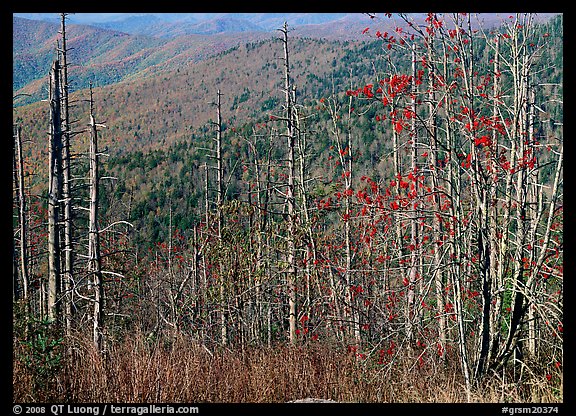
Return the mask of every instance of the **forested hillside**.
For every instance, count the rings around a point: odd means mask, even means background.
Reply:
[[[497,27],[486,28],[469,14],[432,14],[366,16],[361,40],[332,40],[301,36],[284,24],[275,33],[255,32],[233,41],[228,35],[190,35],[170,39],[128,35],[100,29],[83,34],[51,24],[31,26],[19,21],[14,53],[31,58],[14,69],[15,78],[31,92],[35,84],[49,87],[49,100],[14,107],[14,290],[15,400],[143,401],[285,401],[311,394],[341,401],[563,401],[563,16],[541,23],[528,13],[505,16]],[[86,366],[102,376],[125,364],[132,348],[136,367],[153,355],[168,363],[156,369],[165,387],[130,372],[131,381],[104,382],[83,369],[80,384],[64,375]],[[178,358],[197,363],[210,362],[215,373],[192,370],[185,377],[206,386],[179,392],[170,373]],[[39,50],[53,48],[57,39],[76,48],[41,62]],[[68,94],[66,79],[74,78],[77,86],[94,83]],[[228,397],[215,386],[228,377],[230,388]],[[89,359],[72,352],[79,345],[92,351]],[[339,388],[328,380],[352,374]],[[251,385],[265,385],[260,397],[253,396]],[[237,379],[243,365],[251,370],[244,380]],[[257,370],[264,365],[276,368],[277,373]],[[34,339],[52,343],[43,350]],[[289,364],[278,364],[279,350]],[[412,393],[399,394],[393,383]],[[99,362],[103,350],[111,359]],[[138,390],[156,392],[144,397]]]
[[[68,37],[71,84],[74,90],[80,90],[88,87],[89,82],[99,86],[114,84],[123,80],[142,77],[163,70],[173,70],[204,59],[241,43],[271,37],[269,33],[251,32],[236,34],[232,36],[228,34],[208,36],[199,34],[169,38],[162,38],[140,35],[131,35],[121,32],[82,25],[70,25]],[[15,104],[24,104],[40,100],[46,96],[47,82],[46,74],[54,57],[54,50],[58,36],[58,24],[13,17],[13,71],[14,75],[13,86],[16,94],[28,94],[32,96],[19,96]]]

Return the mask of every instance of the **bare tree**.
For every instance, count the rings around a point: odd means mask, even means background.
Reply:
[[[63,263],[62,278],[63,300],[65,327],[68,332],[70,331],[72,319],[71,296],[71,283],[74,278],[73,272],[74,264],[73,230],[71,183],[71,148],[70,144],[71,132],[69,113],[69,97],[68,74],[66,26],[66,13],[61,13],[61,25],[60,29],[61,39],[61,49],[59,49],[60,73],[61,107],[62,139],[62,185],[63,229]]]
[[[104,324],[104,297],[100,247],[100,232],[98,223],[99,207],[99,161],[97,124],[94,118],[94,106],[92,85],[90,85],[90,144],[89,151],[90,171],[89,184],[90,182],[89,227],[88,256],[88,272],[93,283],[94,293],[93,324],[93,343],[98,351],[102,350],[103,337],[102,333]]]
[[[62,197],[62,142],[61,119],[60,76],[60,66],[59,61],[53,61],[50,77],[49,101],[50,107],[49,160],[48,218],[48,284],[47,315],[49,320],[54,321],[59,318],[61,270],[60,264],[61,254],[59,234],[60,228],[60,204]]]
[[[16,174],[17,174],[18,208],[20,242],[20,249],[19,253],[20,261],[20,272],[22,288],[22,297],[28,303],[28,288],[29,284],[28,265],[28,243],[27,239],[28,233],[28,227],[26,215],[27,209],[27,199],[25,191],[24,174],[24,164],[22,150],[22,129],[19,125],[14,128]]]
[[[286,237],[287,247],[286,257],[287,265],[286,273],[289,309],[289,342],[294,345],[296,341],[296,321],[297,317],[296,302],[296,279],[297,275],[295,237],[297,216],[296,211],[295,186],[295,138],[293,108],[292,89],[290,74],[289,54],[288,43],[288,27],[285,21],[283,27],[279,30],[282,34],[282,40],[284,51],[284,81],[285,103],[285,115],[288,158],[287,189],[286,193],[287,215],[287,233]]]
[[[215,104],[216,108],[216,120],[215,124],[216,130],[216,136],[215,140],[216,144],[216,196],[217,224],[217,240],[220,247],[223,243],[222,236],[222,231],[224,223],[223,209],[224,187],[222,152],[222,127],[221,104],[221,93],[219,89],[217,92],[217,100]],[[221,342],[224,347],[228,342],[227,319],[227,305],[226,280],[224,279],[223,266],[221,261],[219,265],[220,273],[219,277],[220,283],[219,287],[220,293],[220,320]]]

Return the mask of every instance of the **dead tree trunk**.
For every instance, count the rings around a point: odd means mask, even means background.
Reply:
[[[417,278],[418,262],[419,257],[417,253],[418,241],[418,233],[417,210],[413,206],[410,213],[410,244],[411,248],[410,259],[410,265],[408,273],[407,304],[407,318],[406,333],[410,349],[414,340],[414,334],[413,327],[415,318],[414,314],[415,300],[415,290]],[[415,43],[412,47],[411,59],[412,63],[412,91],[411,104],[410,108],[414,115],[411,120],[410,136],[411,144],[411,171],[415,176],[417,169],[417,155],[418,141],[416,125],[416,101],[417,87],[415,82],[416,76],[416,47]],[[418,192],[418,183],[415,179],[413,182],[415,196]]]
[[[515,122],[515,134],[513,140],[517,141],[517,157],[521,166],[516,173],[515,198],[516,210],[515,251],[514,256],[511,317],[506,342],[501,354],[500,364],[504,365],[511,354],[515,354],[520,350],[522,342],[521,337],[522,323],[526,310],[527,297],[526,286],[525,266],[523,258],[527,243],[527,192],[528,188],[527,181],[527,166],[523,163],[526,156],[526,141],[524,137],[529,123],[528,94],[528,88],[530,76],[530,67],[526,49],[522,48],[522,54],[518,53],[519,58],[514,64],[515,106],[518,110]]]
[[[294,344],[296,340],[296,277],[297,273],[296,264],[295,246],[296,216],[295,191],[295,138],[293,120],[290,73],[288,43],[288,29],[286,21],[280,30],[283,35],[282,39],[284,50],[284,81],[286,121],[286,133],[288,149],[288,171],[286,199],[288,220],[287,229],[287,285],[289,309],[289,338],[290,344]]]
[[[20,283],[18,283],[17,275],[15,275],[16,288],[17,288],[15,295],[16,300],[23,299],[25,303],[25,311],[28,312],[28,287],[29,283],[28,264],[28,231],[26,213],[27,207],[27,203],[24,184],[24,166],[22,148],[21,126],[15,126],[14,133],[17,191],[18,203],[18,215],[20,239],[20,247],[19,258],[20,266],[19,270],[20,278]],[[20,286],[22,294],[20,294]]]
[[[439,132],[437,114],[438,99],[436,92],[436,80],[437,76],[436,63],[436,56],[434,37],[430,36],[428,43],[428,57],[429,73],[428,80],[429,84],[428,101],[428,117],[427,128],[430,139],[430,165],[432,169],[431,176],[431,187],[434,192],[432,198],[434,211],[441,213],[440,188],[442,180],[439,153],[440,144],[438,132]],[[434,252],[434,262],[433,270],[435,290],[436,306],[438,317],[438,348],[440,357],[445,360],[447,333],[447,328],[445,312],[445,274],[441,265],[442,259],[442,254],[439,246]],[[432,221],[433,235],[433,241],[439,241],[442,237],[442,225],[438,215],[433,215]],[[448,136],[446,142],[450,141]],[[445,146],[450,149],[450,145]],[[450,178],[447,183],[451,183]]]
[[[59,291],[61,275],[60,262],[60,248],[59,229],[60,203],[62,195],[62,142],[61,119],[60,86],[60,63],[54,60],[50,75],[49,104],[50,104],[49,161],[48,219],[48,285],[47,308],[47,316],[50,321],[54,321],[58,318],[60,302],[59,297]]]
[[[223,212],[222,208],[224,191],[223,178],[222,149],[222,129],[221,106],[221,93],[218,89],[216,107],[217,111],[216,130],[216,151],[217,173],[217,193],[216,197],[217,221],[217,232],[218,244],[222,245]],[[219,277],[220,281],[220,316],[221,342],[224,347],[228,342],[227,325],[227,314],[226,283],[224,279],[224,274],[222,268],[222,261],[220,261],[220,273]]]
[[[307,251],[306,258],[315,257],[315,253],[313,253],[314,241],[313,230],[311,229],[310,222],[308,195],[305,178],[306,165],[306,134],[303,127],[303,123],[301,122],[299,108],[294,105],[294,121],[295,125],[299,167],[298,173],[299,177],[299,199],[302,209],[302,217],[306,227],[305,231],[308,239],[307,246]],[[306,282],[306,297],[305,304],[308,311],[310,310],[311,301],[310,296],[310,276],[311,270],[307,261],[305,270]],[[295,93],[293,99],[295,103]]]
[[[454,223],[454,234],[451,240],[450,254],[458,261],[452,262],[452,269],[449,276],[453,291],[454,316],[456,317],[458,346],[462,371],[465,381],[467,400],[470,401],[471,395],[471,382],[470,365],[467,348],[467,342],[469,335],[465,329],[462,300],[462,276],[468,273],[462,269],[463,265],[461,260],[466,250],[465,229],[462,223],[464,216],[462,198],[463,183],[458,162],[453,156],[455,151],[449,150],[449,159],[448,182],[450,186],[450,216],[457,219]],[[455,149],[458,144],[458,134],[452,121],[448,119],[446,127],[446,139],[447,149]],[[444,77],[448,74],[447,54],[444,53],[443,66]],[[450,114],[454,111],[452,100],[448,99],[446,103],[446,111]],[[458,31],[458,43],[463,45],[462,32]],[[460,18],[455,16],[455,25],[460,26]],[[462,67],[463,71],[466,74],[466,68]]]
[[[99,352],[102,348],[103,339],[102,332],[104,324],[103,319],[103,306],[104,298],[99,236],[98,216],[99,180],[99,168],[98,139],[96,123],[94,117],[94,106],[92,92],[92,87],[90,84],[90,146],[89,150],[90,172],[90,195],[89,218],[88,272],[93,279],[94,295],[93,324],[93,342],[95,347]]]
[[[73,279],[74,252],[72,244],[73,231],[71,187],[70,127],[69,114],[68,87],[68,74],[66,34],[66,13],[61,13],[61,50],[59,50],[61,72],[60,70],[61,80],[60,79],[61,102],[62,142],[62,185],[64,241],[63,244],[63,253],[64,257],[62,275],[62,280],[64,316],[66,332],[69,332],[71,328],[71,316],[72,312],[71,307],[71,283]]]
[[[493,312],[490,318],[490,346],[487,358],[487,363],[490,363],[497,352],[498,344],[500,343],[502,315],[500,312],[502,308],[502,296],[495,295],[504,285],[504,278],[499,272],[499,255],[498,253],[500,246],[498,234],[502,235],[502,227],[499,223],[501,213],[498,204],[499,193],[497,184],[498,176],[494,174],[489,192],[489,229],[490,251],[490,275],[492,279],[492,286],[491,291],[494,297],[494,301]],[[492,116],[494,120],[498,119],[500,111],[497,98],[501,93],[500,77],[495,75],[493,83],[493,94],[495,98],[492,111]],[[499,37],[495,38],[495,48],[493,72],[496,74],[500,74]],[[493,129],[491,137],[494,149],[499,149],[499,143],[497,131]],[[490,161],[494,166],[496,161]]]

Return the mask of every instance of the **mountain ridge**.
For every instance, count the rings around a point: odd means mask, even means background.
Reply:
[[[198,62],[238,45],[278,36],[277,29],[284,20],[288,23],[292,36],[331,40],[371,40],[378,29],[391,32],[403,22],[398,19],[372,19],[360,13],[205,13],[201,14],[164,14],[164,20],[153,14],[123,17],[118,14],[108,14],[109,23],[101,22],[95,25],[79,25],[72,22],[82,14],[68,16],[68,34],[69,60],[72,75],[70,82],[71,89],[87,88],[89,82],[102,86],[161,72],[166,69],[185,66],[192,62]],[[54,50],[58,36],[59,24],[29,19],[13,14],[13,85],[14,105],[25,105],[45,98],[48,72],[55,54]],[[113,29],[115,27],[137,31],[144,24],[148,34],[132,34]],[[494,13],[481,16],[484,21],[494,25],[499,17]],[[544,19],[553,13],[543,13],[540,18]]]
[[[70,81],[72,89],[84,89],[91,80],[100,85],[107,85],[160,70],[170,65],[182,66],[192,62],[197,62],[240,44],[273,36],[264,32],[244,32],[233,35],[223,33],[210,35],[202,34],[185,35],[174,38],[160,38],[141,35],[132,35],[117,31],[89,26],[70,24],[67,28],[67,45],[69,49]],[[41,22],[38,31],[34,32],[35,21],[14,16],[13,47],[13,95],[24,94],[14,101],[14,105],[24,105],[44,98],[42,87],[47,85],[47,76],[53,58],[59,27],[56,23]]]
[[[172,66],[180,67],[191,62],[198,62],[241,44],[278,37],[278,30],[268,30],[254,24],[244,24],[242,14],[229,14],[225,16],[217,16],[194,23],[170,23],[159,29],[153,24],[149,28],[155,35],[131,34],[105,27],[67,23],[67,44],[70,49],[68,59],[71,71],[70,85],[72,89],[87,88],[90,81],[102,86],[168,69]],[[24,105],[44,98],[48,72],[55,54],[54,50],[58,36],[59,24],[29,19],[13,15],[13,93],[18,96],[13,105]],[[307,22],[318,22],[291,27],[291,36],[304,37],[349,40],[363,39],[362,30],[365,23],[355,19],[340,18],[337,23],[303,15],[293,17],[292,21]],[[285,15],[264,14],[254,18],[260,22],[269,22],[286,17]],[[130,20],[157,22],[141,16]],[[180,34],[176,36],[174,30],[180,30]],[[187,33],[191,30],[203,33]]]

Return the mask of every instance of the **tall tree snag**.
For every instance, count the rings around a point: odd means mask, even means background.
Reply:
[[[15,300],[24,299],[25,303],[25,311],[28,312],[28,290],[29,284],[28,261],[28,222],[26,217],[27,207],[27,200],[25,191],[24,176],[24,166],[22,148],[21,126],[14,126],[15,161],[16,167],[16,181],[18,205],[18,220],[20,239],[19,262],[20,264],[19,271],[21,282],[19,285],[17,275],[14,276],[15,282],[15,288],[19,289],[15,291]],[[19,293],[20,284],[22,293]]]
[[[288,27],[285,21],[283,26],[280,30],[282,34],[282,40],[284,52],[284,78],[286,134],[288,151],[288,162],[287,185],[286,199],[288,220],[286,242],[287,240],[287,269],[286,273],[289,309],[289,343],[294,344],[296,340],[296,275],[297,277],[295,244],[296,218],[295,181],[295,138],[293,118],[293,107],[291,88],[288,42]]]
[[[50,75],[49,99],[50,111],[49,154],[49,178],[48,201],[48,283],[47,316],[50,321],[55,321],[58,317],[60,301],[59,297],[61,273],[60,262],[60,241],[59,237],[60,225],[60,205],[62,194],[62,142],[60,88],[60,64],[56,59],[53,63]]]
[[[71,328],[71,316],[72,312],[71,305],[71,283],[73,280],[74,250],[72,245],[73,231],[71,181],[70,130],[69,109],[67,48],[66,29],[66,13],[61,13],[61,26],[60,30],[61,38],[61,48],[59,51],[60,69],[61,111],[62,135],[62,189],[63,211],[63,255],[62,286],[63,290],[65,327],[68,332]]]
[[[93,327],[93,342],[95,347],[99,352],[102,348],[102,344],[103,338],[102,334],[103,324],[103,307],[104,297],[101,264],[100,244],[98,220],[99,176],[99,166],[98,143],[97,125],[94,118],[94,107],[92,85],[90,85],[90,146],[89,150],[90,174],[89,234],[88,255],[88,272],[91,276],[93,284],[94,292]]]
[[[223,214],[224,184],[223,179],[222,146],[222,128],[221,105],[221,93],[219,89],[217,92],[216,111],[217,118],[215,123],[216,127],[216,141],[217,185],[216,203],[217,215],[217,239],[220,246],[223,244],[222,237],[222,232],[224,219]],[[227,315],[226,282],[224,277],[222,261],[220,261],[219,268],[220,269],[219,276],[220,286],[219,284],[220,296],[220,316],[221,342],[224,347],[228,343],[227,324]]]

